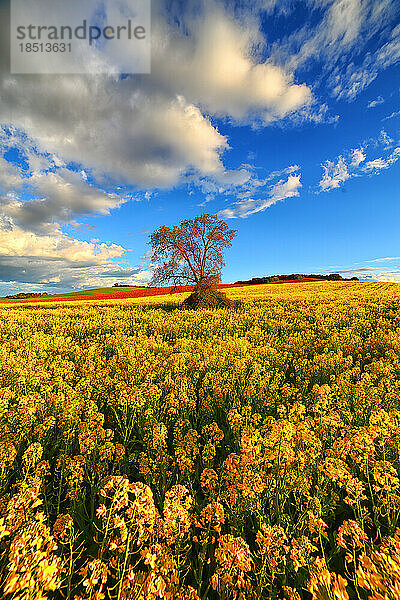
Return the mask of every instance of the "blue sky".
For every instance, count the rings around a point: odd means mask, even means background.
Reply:
[[[113,285],[116,281],[135,284],[147,283],[153,271],[148,252],[148,234],[162,224],[170,225],[205,212],[221,215],[238,233],[226,257],[225,282],[278,273],[334,272],[387,281],[400,281],[400,9],[397,2],[348,0],[292,2],[258,0],[252,3],[216,2],[152,2],[152,74],[124,77],[116,75],[10,75],[4,67],[0,82],[0,293],[15,291],[58,291],[76,288]]]

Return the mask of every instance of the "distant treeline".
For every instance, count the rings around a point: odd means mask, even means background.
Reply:
[[[45,296],[49,296],[49,294],[45,292],[41,293],[19,293],[12,295],[5,296],[5,298],[10,299],[20,299]]]
[[[316,279],[334,281],[359,281],[358,277],[344,278],[339,274],[335,273],[329,275],[313,274],[291,274],[279,275],[260,277],[255,277],[250,280],[238,281],[234,283],[244,285],[248,284],[251,285],[269,283],[279,281],[283,281],[301,279]]]

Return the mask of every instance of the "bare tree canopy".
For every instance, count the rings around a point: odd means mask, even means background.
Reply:
[[[153,253],[151,260],[159,265],[154,273],[153,280],[154,286],[170,282],[174,285],[194,284],[199,287],[203,285],[213,285],[221,282],[221,271],[224,265],[224,250],[231,246],[236,231],[228,228],[227,224],[215,215],[204,214],[192,219],[187,219],[172,227],[162,226],[151,235],[150,241]]]

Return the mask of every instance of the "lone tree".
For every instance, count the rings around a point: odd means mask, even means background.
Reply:
[[[150,241],[153,253],[152,261],[158,264],[152,280],[154,286],[171,282],[174,286],[183,285],[195,285],[195,289],[185,301],[183,305],[193,308],[217,306],[227,306],[231,304],[227,297],[216,289],[216,285],[221,281],[221,271],[224,264],[224,250],[231,246],[236,231],[228,228],[227,224],[215,215],[204,214],[192,219],[187,219],[172,227],[162,226],[151,235]]]

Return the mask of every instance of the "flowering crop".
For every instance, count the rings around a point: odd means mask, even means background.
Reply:
[[[91,294],[89,298],[85,295],[81,295],[61,297],[54,297],[40,298],[34,297],[26,299],[14,300],[11,303],[30,303],[43,302],[41,303],[55,302],[95,300],[109,300],[128,299],[148,297],[152,297],[160,295],[169,295],[179,293],[192,292],[196,287],[192,285],[186,285],[186,286],[142,288],[125,291],[118,290],[114,292],[110,292]],[[319,280],[311,278],[299,278],[295,280],[285,280],[285,283],[296,283],[302,281],[313,282]],[[220,284],[216,287],[220,289],[226,288],[243,287],[242,284]],[[268,285],[280,285],[281,281],[268,282]]]
[[[399,600],[400,591],[400,290],[396,284],[339,282],[317,282],[231,288],[228,295],[243,302],[234,309],[186,311],[176,306],[181,296],[165,297],[53,305],[3,305],[0,310],[0,598],[23,600],[254,600]]]

